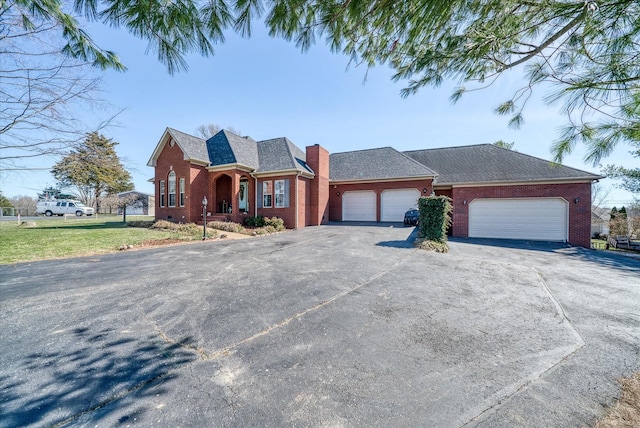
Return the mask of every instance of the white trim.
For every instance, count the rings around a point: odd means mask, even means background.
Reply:
[[[418,176],[414,177],[401,177],[395,178],[373,179],[349,180],[330,180],[329,185],[348,184],[372,183],[389,182],[394,182],[415,181],[419,181],[427,179],[434,179],[436,176]]]
[[[266,178],[278,176],[289,175],[300,175],[304,176],[308,178],[314,178],[316,174],[313,174],[295,169],[289,169],[285,170],[274,171],[258,172],[254,172],[253,175],[258,178]]]
[[[437,190],[440,189],[460,188],[469,187],[488,187],[509,186],[530,185],[563,184],[581,184],[593,182],[596,179],[582,179],[573,178],[569,179],[546,180],[534,181],[512,181],[490,182],[477,182],[445,184],[438,183],[434,183],[433,187]]]
[[[211,166],[207,166],[207,171],[212,172],[217,172],[224,171],[232,169],[236,169],[244,171],[250,173],[254,172],[254,169],[248,166],[238,163],[233,163],[229,164]]]

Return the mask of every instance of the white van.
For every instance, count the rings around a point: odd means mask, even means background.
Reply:
[[[61,216],[67,214],[74,214],[78,217],[84,215],[91,216],[94,212],[93,208],[85,206],[84,204],[79,201],[73,200],[42,200],[37,202],[36,209],[36,214],[43,214],[46,216],[56,215]]]

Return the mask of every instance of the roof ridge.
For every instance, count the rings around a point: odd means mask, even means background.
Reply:
[[[330,155],[341,154],[370,151],[385,149],[390,149],[394,150],[399,153],[401,153],[396,149],[390,146],[385,146],[376,148],[361,149],[348,151],[342,152],[330,153]]]
[[[199,139],[205,142],[206,142],[206,140],[200,137],[190,134],[187,133],[171,127],[167,127],[167,129],[169,132],[173,131],[190,137],[193,138]]]
[[[460,145],[456,146],[440,147],[421,149],[411,150],[406,150],[402,153],[417,152],[425,151],[438,150],[452,149],[467,148],[471,147],[488,146],[493,146],[498,147],[493,144],[487,143],[478,143],[480,144]]]

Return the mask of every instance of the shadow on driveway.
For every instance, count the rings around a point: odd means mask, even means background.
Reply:
[[[69,331],[54,333],[64,337],[58,345],[41,346],[39,351],[19,356],[16,362],[22,375],[12,379],[9,375],[0,377],[2,396],[0,403],[0,427],[36,425],[41,426],[66,425],[85,413],[98,409],[130,392],[162,380],[164,384],[162,388],[155,388],[153,395],[166,392],[172,369],[194,361],[195,355],[183,349],[180,344],[163,342],[152,336],[144,342],[109,328],[104,328],[97,331],[87,327],[79,327]],[[141,415],[150,409],[139,407],[125,410],[120,422],[126,422],[131,414]],[[120,413],[126,404],[120,403],[117,409]]]

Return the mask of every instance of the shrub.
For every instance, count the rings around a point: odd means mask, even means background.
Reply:
[[[419,238],[414,242],[414,246],[424,250],[437,252],[442,253],[447,253],[449,250],[447,243],[438,242],[426,239]]]
[[[418,206],[420,215],[418,224],[419,228],[419,237],[424,238],[428,240],[442,243],[446,243],[447,239],[446,231],[451,224],[451,213],[452,211],[451,198],[444,196],[429,196],[427,197],[420,197],[418,201]]]
[[[202,226],[197,225],[193,223],[175,223],[164,220],[160,220],[152,224],[151,228],[154,229],[170,231],[178,233],[182,235],[190,235],[195,237],[202,236],[203,232]],[[207,230],[207,237],[215,237],[218,233],[214,230]]]
[[[265,220],[264,216],[258,216],[256,217],[247,217],[245,220],[245,224],[250,227],[263,227],[265,224]]]
[[[143,221],[139,220],[137,221],[128,221],[127,224],[128,228],[129,227],[150,228],[153,227],[154,223],[153,221]]]
[[[278,217],[274,217],[268,218],[269,217],[265,218],[264,219],[264,226],[267,227],[272,227],[276,231],[280,231],[285,230],[284,221],[284,220]],[[272,233],[274,232],[270,232],[268,233]]]
[[[155,229],[168,230],[178,230],[178,224],[164,220],[159,220],[152,224],[151,228]]]
[[[243,226],[237,223],[231,222],[212,221],[207,223],[208,227],[219,230],[224,231],[243,234],[250,234]]]

